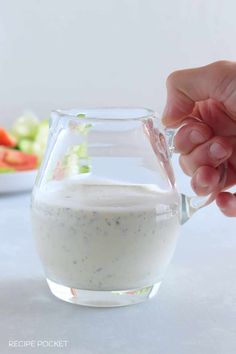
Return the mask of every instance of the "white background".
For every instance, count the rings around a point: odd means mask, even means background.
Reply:
[[[139,105],[161,110],[165,100],[165,78],[172,71],[179,68],[203,65],[222,58],[236,60],[236,0],[21,0],[0,0],[0,124],[9,125],[24,109],[32,109],[43,119],[53,108],[104,105]],[[14,352],[8,345],[8,340],[53,339],[69,339],[70,353],[158,354],[235,354],[236,342],[235,338],[236,316],[235,256],[236,252],[235,219],[225,218],[214,205],[200,211],[183,227],[175,254],[158,297],[145,304],[117,310],[97,310],[75,307],[58,301],[50,295],[43,279],[43,273],[34,247],[30,228],[29,195],[0,197],[1,219],[1,263],[0,296],[1,312],[0,347],[5,354]],[[185,177],[181,174],[180,186],[186,188]],[[59,352],[50,348],[49,353]]]
[[[9,125],[24,109],[32,109],[43,119],[54,108],[65,108],[83,106],[110,105],[139,105],[162,110],[165,99],[165,78],[171,71],[180,68],[202,65],[220,59],[236,59],[236,2],[232,0],[164,0],[49,0],[7,0],[0,0],[0,124]]]

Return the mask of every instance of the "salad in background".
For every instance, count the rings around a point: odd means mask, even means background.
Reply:
[[[21,171],[25,171],[37,169],[41,162],[46,146],[49,128],[48,119],[42,120],[40,121],[33,113],[25,113],[17,119],[10,130],[7,130],[0,126],[0,173],[5,173]]]

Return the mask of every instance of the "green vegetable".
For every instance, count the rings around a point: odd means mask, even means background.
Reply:
[[[30,154],[34,154],[38,156],[38,157],[42,157],[41,156],[43,152],[41,145],[38,143],[28,139],[23,139],[18,143],[18,147],[20,151]]]
[[[77,118],[81,118],[81,119],[86,117],[86,115],[81,113],[80,113],[76,115]]]
[[[55,170],[52,176],[58,176],[53,178],[58,178],[62,179],[66,176],[75,176],[79,174],[89,173],[91,171],[91,167],[89,163],[88,148],[88,144],[86,140],[82,143],[74,146],[69,147],[67,151],[62,160],[57,163]],[[85,136],[88,134],[93,124],[83,123],[79,123],[75,124],[74,121],[70,126],[72,131],[76,131]],[[85,118],[87,115],[80,113],[75,116],[78,118]]]
[[[73,176],[84,173],[89,173],[91,169],[91,167],[89,164],[89,158],[87,150],[87,144],[85,141],[84,143],[70,147],[60,163],[60,168],[63,172],[61,173],[65,176]],[[58,166],[55,168],[58,169]]]
[[[15,169],[10,167],[0,167],[0,173],[6,173],[15,172]]]
[[[41,121],[38,126],[38,131],[34,141],[35,143],[34,147],[36,155],[38,156],[41,161],[42,158],[47,144],[49,129],[49,124],[47,119],[42,121]]]
[[[81,134],[86,135],[87,135],[89,131],[92,126],[92,124],[82,124],[78,126],[77,129]]]
[[[26,153],[33,153],[33,146],[34,142],[32,140],[28,139],[21,139],[19,143],[18,142],[18,146],[19,150],[20,150]]]
[[[22,138],[25,138],[34,139],[38,131],[38,126],[39,122],[36,116],[35,116],[31,113],[25,113],[17,119],[13,126],[11,134],[16,138],[18,143]]]
[[[77,158],[84,159],[88,158],[87,147],[87,143],[81,143],[83,144],[73,146],[70,151],[72,153],[74,153],[79,157]]]
[[[14,133],[17,138],[18,142],[17,147],[20,151],[31,154],[35,154],[38,158],[40,162],[43,157],[45,150],[47,142],[49,129],[49,124],[47,119],[42,121],[35,120],[31,117],[25,117],[23,116],[18,119],[14,125]],[[33,125],[37,122],[37,126]],[[32,129],[34,129],[34,134],[33,131]],[[31,134],[30,131],[31,130]]]
[[[90,171],[90,166],[86,165],[82,165],[81,167],[80,165],[79,172],[82,173],[89,173]]]

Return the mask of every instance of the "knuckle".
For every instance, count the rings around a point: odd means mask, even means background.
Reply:
[[[167,87],[172,86],[176,83],[178,79],[182,72],[182,70],[178,70],[174,71],[170,74],[168,76],[166,80],[166,83]]]
[[[221,72],[228,71],[232,66],[233,62],[226,60],[221,60],[214,62],[212,65],[216,70]]]
[[[222,60],[214,63],[210,65],[212,73],[212,84],[213,90],[212,92],[213,96],[218,97],[223,101],[226,106],[231,106],[235,107],[235,98],[236,76],[236,62]],[[236,113],[234,108],[232,113]]]

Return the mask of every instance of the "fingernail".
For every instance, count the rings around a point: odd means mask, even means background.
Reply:
[[[224,147],[220,144],[215,142],[211,145],[209,151],[210,149],[210,153],[213,158],[218,159],[222,159],[226,157],[227,156],[227,152]]]
[[[190,140],[193,144],[199,144],[204,142],[205,141],[205,137],[197,130],[192,130],[189,136]]]
[[[209,186],[210,185],[205,182],[201,180],[201,178],[200,173],[197,173],[196,177],[195,181],[196,179],[196,183],[199,187],[204,188],[208,188]]]

